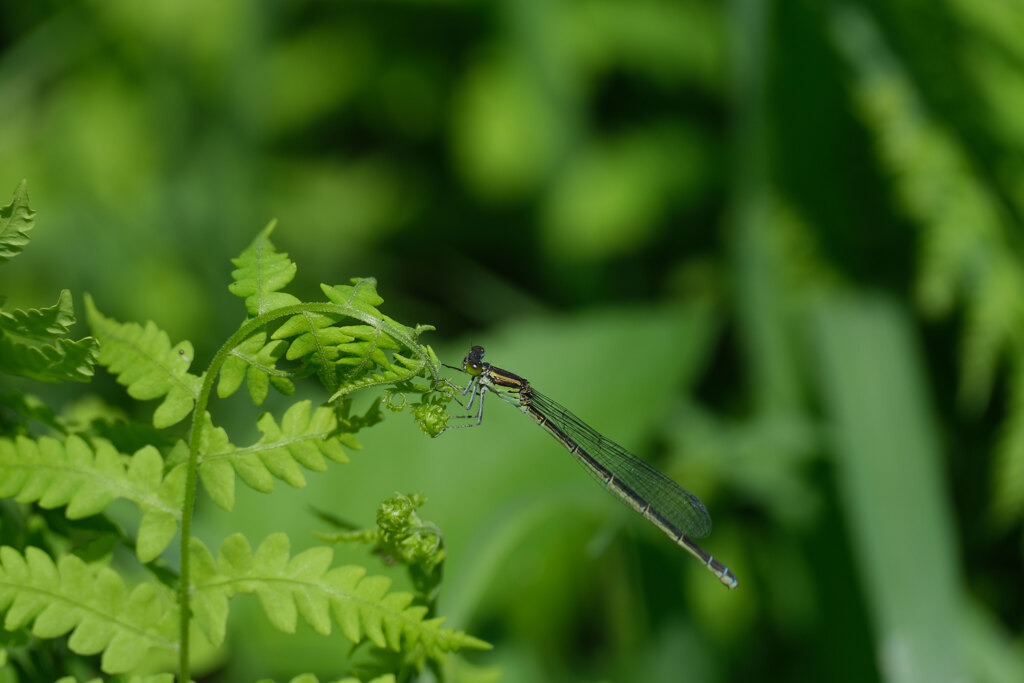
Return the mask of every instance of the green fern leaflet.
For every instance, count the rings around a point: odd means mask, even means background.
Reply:
[[[196,622],[215,646],[225,639],[229,598],[238,593],[256,593],[270,622],[284,633],[294,633],[299,616],[318,633],[328,635],[335,623],[346,638],[356,644],[367,638],[377,647],[405,651],[420,650],[425,657],[440,658],[444,653],[462,649],[490,649],[488,644],[464,633],[441,627],[442,619],[426,619],[426,607],[412,605],[413,595],[402,592],[388,592],[391,580],[381,577],[366,577],[363,567],[352,566],[330,567],[334,553],[327,547],[312,548],[292,557],[288,538],[283,534],[272,534],[253,552],[247,540],[238,533],[222,542],[216,561],[201,542],[193,538],[192,547],[195,566],[194,603]]]
[[[4,629],[14,630],[31,625],[31,633],[40,638],[55,638],[71,632],[67,646],[74,652],[84,655],[102,654],[101,667],[108,673],[126,672],[136,667],[152,647],[172,652],[177,651],[178,611],[173,592],[165,586],[155,582],[141,583],[129,592],[121,577],[111,568],[87,564],[75,555],[64,555],[56,562],[40,549],[29,546],[23,554],[7,545],[0,549],[0,610],[6,610]]]
[[[86,306],[89,323],[101,344],[99,362],[115,375],[119,383],[126,386],[129,395],[138,400],[164,399],[154,413],[153,420],[154,426],[161,428],[173,425],[185,418],[192,411],[204,378],[188,373],[194,353],[191,343],[185,340],[172,348],[168,335],[150,321],[144,326],[134,323],[121,323],[103,316],[95,306],[91,298],[86,296]]]

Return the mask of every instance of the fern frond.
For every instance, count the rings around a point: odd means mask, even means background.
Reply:
[[[354,339],[341,328],[334,326],[337,321],[334,316],[312,313],[301,313],[287,320],[274,334],[273,339],[281,340],[295,336],[289,345],[286,355],[288,360],[296,360],[309,356],[313,364],[320,367],[328,367],[336,361],[339,355],[338,346]]]
[[[992,471],[992,507],[995,517],[1002,522],[1011,522],[1024,514],[1024,354],[1021,349],[1015,349],[1008,384],[1009,399],[1006,418],[1001,428],[1002,432],[996,450],[996,455]]]
[[[381,313],[377,308],[384,300],[376,293],[376,280],[372,278],[355,278],[352,285],[339,285],[335,286],[321,285],[321,289],[330,301],[343,307],[345,315],[379,327],[386,326],[408,338],[414,337],[415,331],[396,322]],[[282,339],[313,331],[324,329],[338,321],[339,317],[335,315],[309,314],[308,316],[300,314],[286,321],[272,336],[276,339]]]
[[[402,348],[426,351],[426,357],[419,362],[424,371],[438,364],[432,350],[417,343],[419,335],[435,328],[429,325],[418,325],[414,328],[408,327],[381,313],[376,307],[383,301],[376,292],[376,280],[372,278],[353,279],[351,286],[328,286],[321,283],[321,289],[331,301],[350,309],[350,316],[363,321],[365,325],[344,327],[344,331],[354,337],[353,342],[342,347],[342,351],[354,357],[365,358],[382,365],[386,365],[387,357],[381,350],[385,349],[396,350]]]
[[[970,264],[980,261],[975,255],[984,253],[984,245],[977,231],[968,230],[953,220],[943,220],[935,223],[932,228],[921,233],[918,259],[920,270],[915,295],[919,306],[926,315],[938,318],[952,313],[962,294],[965,280],[970,279]]]
[[[74,341],[65,337],[75,320],[71,295],[68,290],[62,290],[54,306],[41,309],[16,309],[12,311],[0,311],[0,371],[24,376],[43,381],[88,381],[93,375],[93,367],[97,359],[97,343],[91,336]]]
[[[959,298],[965,305],[968,322],[961,373],[961,396],[970,407],[979,408],[990,396],[995,365],[1002,351],[1022,342],[1020,316],[1016,310],[1024,277],[1024,267],[1012,246],[1016,232],[998,195],[992,191],[987,180],[978,174],[969,148],[948,132],[942,121],[930,111],[899,59],[885,43],[880,30],[865,12],[851,8],[835,14],[843,19],[834,23],[836,42],[854,69],[855,95],[869,127],[875,134],[880,157],[894,179],[897,194],[910,218],[922,227],[921,267],[917,287],[920,304],[927,314],[947,314]]]
[[[307,673],[295,676],[288,681],[288,683],[320,683],[319,678],[314,674]],[[365,682],[368,683],[396,683],[396,678],[394,674],[385,674]],[[352,677],[348,677],[343,679],[338,679],[332,683],[364,683],[358,678]],[[263,679],[258,683],[275,683],[270,679]],[[129,683],[135,683],[134,681]]]
[[[962,347],[962,366],[961,399],[965,405],[977,409],[985,404],[991,391],[998,361],[1010,347],[1024,325],[1024,271],[1007,253],[993,259],[984,273],[979,275],[977,285],[970,291]]]
[[[376,290],[376,280],[372,278],[354,278],[351,285],[339,285],[329,286],[321,283],[321,289],[330,301],[352,310],[352,316],[376,327],[383,327],[386,332],[407,345],[422,332],[433,328],[429,326],[408,327],[381,313],[377,308],[383,301]]]
[[[120,455],[108,441],[96,440],[95,450],[80,437],[72,435],[64,442],[46,436],[37,441],[26,437],[12,439],[0,438],[0,497],[12,497],[23,503],[37,502],[43,508],[50,509],[65,506],[68,519],[78,519],[99,513],[117,498],[133,501],[143,514],[135,550],[142,562],[149,562],[159,555],[173,539],[181,517],[180,506],[184,490],[184,468],[178,468],[163,477],[163,461],[155,448],[147,445],[129,457]]]
[[[249,393],[255,405],[260,405],[264,401],[272,384],[281,393],[289,396],[294,393],[294,385],[291,379],[291,373],[277,369],[276,364],[287,348],[287,343],[281,340],[276,340],[266,343],[266,332],[258,332],[233,349],[224,363],[218,377],[217,393],[222,399],[232,395],[240,386],[243,380],[246,380]]]
[[[331,534],[317,533],[316,537],[329,542],[355,543],[371,545],[374,553],[407,566],[410,578],[422,604],[433,605],[436,601],[442,576],[443,563],[446,557],[442,532],[436,524],[421,519],[417,511],[427,500],[422,494],[405,495],[397,493],[381,503],[376,514],[377,526],[371,529],[355,529],[326,513],[319,513],[320,518],[345,530]]]
[[[313,471],[326,471],[327,467],[324,456],[340,464],[349,462],[342,447],[343,438],[349,447],[358,448],[358,444],[353,440],[335,436],[334,432],[337,427],[337,420],[333,408],[321,406],[310,414],[311,402],[307,400],[296,403],[286,411],[279,427],[270,413],[263,414],[257,424],[262,436],[259,442],[251,448],[260,450],[261,457],[270,467],[273,462],[294,461]],[[298,487],[305,484],[298,471],[299,479]]]
[[[305,478],[299,466],[318,472],[327,470],[326,458],[341,463],[348,462],[342,445],[358,450],[359,445],[350,434],[335,435],[339,423],[333,409],[323,406],[311,411],[311,401],[305,400],[292,405],[285,413],[279,425],[269,412],[262,415],[257,424],[262,436],[259,441],[249,447],[234,447],[223,429],[213,427],[208,415],[201,440],[199,473],[205,488],[213,500],[225,509],[231,510],[234,499],[234,471],[251,488],[264,493],[272,492],[274,486],[273,479],[278,478],[297,488],[305,486]]]
[[[333,366],[338,354],[336,345],[352,339],[333,326],[337,320],[337,316],[304,311],[288,319],[272,335],[272,339],[283,341],[295,337],[288,345],[285,357],[289,360],[297,360],[309,369],[304,374],[316,373],[324,386],[333,391],[337,386],[337,374]]]
[[[126,386],[129,395],[139,400],[148,400],[164,397],[163,403],[154,411],[153,422],[155,427],[162,428],[175,424],[191,413],[204,379],[188,372],[194,354],[191,342],[183,341],[172,348],[168,335],[150,321],[144,327],[135,323],[121,323],[103,316],[87,295],[86,304],[89,323],[100,342],[99,362],[115,375],[119,383]]]
[[[26,423],[33,421],[45,426],[57,433],[66,434],[67,428],[53,410],[40,399],[31,394],[16,392],[0,394],[0,405],[8,409],[13,414],[5,416],[6,421],[5,430],[10,436],[30,433]],[[14,419],[15,414],[19,419]]]
[[[345,326],[339,329],[351,337],[351,341],[339,345],[338,349],[344,356],[338,363],[354,366],[358,369],[370,362],[385,366],[389,364],[385,350],[397,351],[402,347],[380,327],[365,325]]]
[[[32,338],[60,336],[68,333],[75,320],[70,291],[62,290],[59,295],[57,304],[51,307],[43,309],[27,309],[0,313],[0,328],[9,333]]]
[[[376,282],[373,278],[353,279],[353,285],[320,286],[330,301],[344,309],[336,313],[304,311],[291,317],[273,332],[272,338],[276,340],[290,340],[285,356],[289,360],[298,361],[319,375],[323,383],[333,394],[333,400],[359,388],[400,381],[428,371],[436,376],[438,364],[431,351],[415,341],[421,333],[434,328],[429,326],[407,327],[382,314],[376,307],[383,301],[376,292]],[[414,360],[402,357],[388,357],[403,349],[411,349],[418,358]],[[361,324],[338,326],[338,322],[346,317],[353,318]]]
[[[420,361],[405,357],[395,352],[392,357],[395,363],[388,363],[384,366],[382,371],[347,379],[341,387],[337,389],[327,402],[333,402],[344,396],[357,390],[375,386],[387,385],[409,380],[421,374],[424,369],[424,364]]]
[[[277,252],[268,238],[277,224],[274,219],[232,263],[237,267],[232,273],[234,281],[229,287],[229,292],[245,299],[246,307],[250,317],[255,317],[271,310],[300,302],[296,297],[279,291],[294,278],[297,267],[286,254]]]
[[[31,546],[22,554],[7,545],[0,549],[0,611],[6,611],[4,628],[14,630],[31,625],[32,634],[41,638],[55,638],[71,632],[67,646],[77,654],[88,655],[102,653],[101,666],[106,673],[120,673],[133,669],[152,647],[173,652],[177,650],[178,611],[172,589],[154,581],[139,584],[129,592],[120,576],[110,568],[87,564],[75,555],[62,555],[56,562],[42,550]]]
[[[379,647],[400,651],[421,650],[426,657],[439,658],[443,653],[465,648],[486,649],[489,645],[462,632],[441,628],[441,619],[425,619],[426,607],[411,605],[413,595],[402,592],[388,592],[391,580],[381,577],[365,577],[365,569],[355,566],[330,567],[334,553],[327,547],[312,548],[290,558],[290,542],[285,534],[272,534],[253,552],[247,540],[239,533],[222,542],[216,562],[199,540],[192,540],[195,574],[193,586],[196,621],[215,646],[224,641],[229,598],[238,593],[256,593],[268,618],[275,627],[286,633],[294,633],[299,616],[318,633],[329,634],[334,620],[348,640],[359,644],[365,637]]]
[[[4,263],[20,253],[29,240],[27,233],[34,227],[34,220],[35,212],[30,207],[28,201],[26,180],[22,180],[15,189],[10,203],[0,209],[0,263]]]
[[[133,675],[126,679],[124,679],[124,683],[175,683],[175,675],[170,673],[159,673],[161,674],[143,675],[145,676]],[[55,683],[79,683],[78,679],[74,676],[66,676],[56,680]],[[87,680],[85,683],[105,683],[101,678],[96,678]]]
[[[376,290],[376,278],[370,277],[366,278],[351,278],[351,285],[339,285],[329,286],[321,283],[321,289],[331,301],[366,313],[375,317],[383,317],[377,307],[383,303],[383,299]]]

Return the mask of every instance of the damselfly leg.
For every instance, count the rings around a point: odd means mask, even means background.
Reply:
[[[455,419],[476,419],[474,423],[446,426],[434,435],[435,438],[446,431],[453,429],[479,426],[482,422],[484,406],[484,397],[487,389],[480,384],[480,376],[473,376],[463,390],[449,380],[443,378],[440,380],[463,396],[469,395],[469,401],[465,404],[461,402],[456,394],[440,389],[446,393],[469,413],[472,409],[474,401],[479,397],[479,404],[476,414],[450,416]],[[448,367],[456,368],[445,364]]]

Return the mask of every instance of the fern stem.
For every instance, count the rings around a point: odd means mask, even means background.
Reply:
[[[383,329],[386,333],[414,353],[422,361],[421,369],[427,369],[436,382],[440,369],[430,354],[425,352],[415,340],[397,325],[351,306],[328,302],[310,302],[291,305],[275,309],[246,321],[222,346],[211,361],[204,375],[204,379],[193,410],[187,471],[181,521],[179,609],[180,614],[179,683],[190,683],[190,663],[191,573],[190,540],[198,477],[198,460],[203,421],[216,376],[232,351],[255,332],[277,318],[287,317],[306,312],[340,315],[359,320],[369,325]]]

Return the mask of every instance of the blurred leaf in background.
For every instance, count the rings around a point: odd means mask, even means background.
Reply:
[[[385,436],[377,429],[349,466],[273,503],[242,493],[236,505],[254,537],[281,530],[314,541],[307,503],[347,519],[401,490],[426,494],[425,516],[445,530],[446,575],[439,601],[455,623],[495,644],[495,651],[453,664],[452,680],[565,680],[1024,681],[1024,523],[1024,126],[1024,7],[1003,0],[786,2],[690,0],[504,0],[497,2],[35,2],[0,1],[0,192],[26,178],[47,229],[33,232],[34,260],[5,265],[3,291],[26,307],[49,307],[62,288],[91,293],[118,319],[154,320],[173,337],[194,339],[199,368],[235,321],[228,264],[260,226],[279,218],[275,239],[300,265],[297,288],[315,294],[317,283],[373,274],[398,318],[436,323],[441,359],[455,365],[471,343],[700,495],[716,522],[705,548],[729,562],[741,585],[729,593],[656,531],[600,490],[554,442],[515,411],[494,401],[482,427],[429,440],[396,420]],[[282,650],[256,619],[240,621],[223,680],[293,676],[296,659],[325,675],[334,670],[331,650],[313,635]],[[213,546],[237,526],[206,505],[199,533]],[[100,379],[85,388],[116,404],[120,394]],[[240,401],[224,406],[240,425],[251,424]]]

